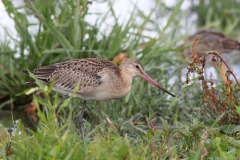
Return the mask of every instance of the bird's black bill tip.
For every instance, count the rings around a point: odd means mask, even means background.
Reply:
[[[175,95],[169,92],[166,92],[173,97],[177,97]]]

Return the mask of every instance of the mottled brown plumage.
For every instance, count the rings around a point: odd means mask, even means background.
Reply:
[[[196,48],[196,52],[202,52],[215,51],[219,52],[224,59],[229,63],[238,55],[240,54],[240,43],[237,41],[223,34],[222,32],[214,30],[200,30],[186,40],[182,46],[191,45],[194,38],[198,35],[200,36],[199,43],[197,47]],[[190,57],[191,51],[191,47],[188,48],[183,51],[185,56],[189,59],[191,59]],[[207,62],[211,62],[211,58],[209,58],[208,57]]]
[[[119,68],[113,63],[109,61],[101,59],[93,58],[85,58],[87,59],[82,59],[72,60],[54,64],[52,65],[41,67],[43,68],[35,69],[33,72],[36,77],[40,79],[45,81],[46,83],[50,83],[55,77],[55,85],[57,85],[62,88],[71,90],[75,88],[78,82],[81,81],[80,87],[80,91],[82,89],[88,88],[86,87],[91,86],[97,85],[101,83],[100,79],[101,77],[97,75],[100,72],[105,68],[107,68],[117,74],[119,72]]]

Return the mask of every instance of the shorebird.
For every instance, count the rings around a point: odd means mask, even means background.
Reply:
[[[80,125],[80,130],[82,135],[82,139],[84,139],[83,120],[83,116],[85,109],[87,101],[99,101],[115,99],[123,98],[130,92],[132,83],[133,77],[141,77],[160,89],[174,97],[176,96],[168,91],[155,81],[145,72],[143,67],[141,63],[137,59],[131,58],[125,59],[119,67],[114,63],[110,61],[102,59],[94,58],[82,58],[84,59],[79,59],[67,61],[46,66],[36,69],[32,72],[39,81],[44,84],[48,85],[55,79],[53,87],[53,90],[58,91],[66,96],[61,100],[57,106],[55,112],[57,116],[58,109],[65,99],[69,98],[69,96],[73,94],[73,91],[77,84],[80,82],[79,90],[72,96],[84,100],[82,109],[80,115],[79,119]],[[29,71],[24,71],[22,72],[29,73]]]
[[[223,58],[227,63],[231,63],[234,59],[236,56],[240,56],[240,44],[238,41],[231,38],[223,34],[222,32],[214,30],[200,30],[195,33],[195,34],[191,36],[186,40],[182,46],[191,45],[194,38],[198,35],[200,36],[199,42],[196,48],[196,52],[203,52],[216,51],[220,53]],[[188,49],[184,49],[184,55],[190,60],[191,60],[191,56],[190,58],[191,52],[191,48],[189,47]],[[207,56],[207,64],[210,64],[211,62],[211,56]]]

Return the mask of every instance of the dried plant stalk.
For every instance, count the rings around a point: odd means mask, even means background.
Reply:
[[[240,85],[235,75],[223,58],[220,55],[220,53],[216,52],[197,53],[196,51],[197,43],[198,45],[199,36],[195,36],[197,37],[193,40],[193,43],[191,49],[191,54],[192,60],[188,67],[187,66],[188,71],[186,74],[186,82],[187,84],[191,81],[189,77],[190,74],[196,72],[198,73],[198,79],[201,83],[204,94],[203,93],[202,104],[208,107],[201,112],[201,118],[207,111],[212,117],[216,117],[220,115],[224,112],[226,111],[226,113],[223,117],[220,122],[224,125],[225,124],[240,124],[240,117],[236,110],[234,104],[238,106],[238,102],[235,98],[233,92],[233,88],[232,82],[230,79],[230,75],[232,75],[236,81],[237,84],[240,89]],[[204,74],[204,69],[206,62],[206,57],[210,55],[213,55],[212,61],[214,65],[214,67],[218,67],[220,71],[222,77],[225,83],[225,90],[219,95],[216,94],[214,86],[214,82],[212,74],[209,75],[210,79],[205,79]],[[228,70],[226,72],[225,67],[226,66]],[[202,65],[202,67],[198,66]]]

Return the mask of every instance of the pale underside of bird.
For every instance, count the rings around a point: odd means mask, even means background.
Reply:
[[[202,52],[216,51],[220,53],[220,54],[223,58],[228,64],[232,62],[236,57],[238,62],[240,59],[240,44],[238,41],[231,38],[223,34],[222,32],[214,30],[200,30],[186,40],[182,46],[192,45],[193,40],[198,34],[200,37],[199,42],[196,48],[196,52]],[[185,56],[190,60],[191,60],[191,56],[190,58],[191,52],[191,46],[183,51]],[[212,56],[208,56],[206,60],[207,60],[207,64],[211,63]]]
[[[58,110],[58,109],[65,99],[72,95],[74,89],[80,81],[79,90],[73,96],[84,100],[84,104],[80,116],[80,125],[82,137],[84,140],[83,123],[83,115],[86,105],[86,101],[100,101],[105,100],[118,99],[126,96],[130,92],[133,78],[137,76],[143,78],[157,87],[174,97],[176,97],[160,85],[155,81],[145,72],[143,67],[141,63],[136,59],[132,58],[126,58],[123,62],[119,67],[112,62],[107,60],[95,58],[86,58],[82,59],[79,59],[67,61],[46,66],[36,69],[32,72],[39,81],[47,85],[49,85],[55,78],[53,89],[67,96],[59,103],[56,109],[56,115]],[[28,73],[28,70],[23,72]]]

